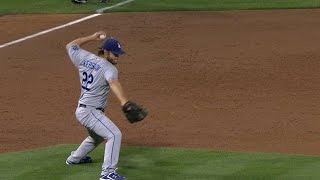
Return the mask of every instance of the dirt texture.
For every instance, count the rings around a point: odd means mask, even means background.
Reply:
[[[145,121],[132,125],[127,122],[122,114],[119,104],[112,93],[106,113],[119,126],[123,134],[123,144],[135,145],[202,148],[221,150],[272,152],[310,154],[320,154],[320,79],[319,22],[320,10],[271,10],[266,11],[194,12],[146,13],[118,13],[108,14],[13,45],[0,49],[1,64],[0,69],[0,79],[2,86],[0,90],[0,112],[2,116],[0,123],[0,152],[5,152],[28,149],[59,144],[73,143],[78,145],[86,136],[86,130],[75,120],[74,112],[79,94],[80,88],[77,72],[68,58],[64,46],[73,39],[90,34],[98,30],[104,30],[109,34],[119,39],[128,53],[122,57],[118,66],[121,82],[128,96],[149,109],[149,116]],[[31,15],[24,19],[20,16],[1,16],[0,42],[5,43],[30,34],[65,23],[84,15]],[[83,47],[95,52],[100,43],[94,42]]]

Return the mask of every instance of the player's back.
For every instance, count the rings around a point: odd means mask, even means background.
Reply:
[[[74,64],[78,69],[80,78],[81,92],[79,100],[79,104],[84,104],[88,106],[92,106],[98,108],[105,108],[107,101],[107,94],[109,93],[110,89],[109,85],[107,80],[109,76],[117,76],[117,70],[114,65],[104,59],[97,56],[96,55],[82,49],[76,45],[72,45],[68,50],[69,55],[71,59]]]

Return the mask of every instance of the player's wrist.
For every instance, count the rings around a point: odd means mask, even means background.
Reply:
[[[122,100],[124,101],[120,101],[122,102],[120,103],[122,107],[130,102],[129,100]]]

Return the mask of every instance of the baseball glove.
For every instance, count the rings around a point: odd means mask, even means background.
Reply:
[[[128,101],[122,106],[122,110],[125,115],[127,119],[130,123],[133,123],[141,121],[146,117],[148,113],[146,109],[143,108],[134,102],[132,101]]]

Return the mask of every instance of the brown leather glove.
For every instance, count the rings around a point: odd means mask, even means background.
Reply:
[[[122,110],[125,115],[127,119],[130,123],[133,123],[141,121],[146,117],[148,113],[146,109],[144,108],[143,108],[134,102],[132,101],[128,101],[122,106]]]

